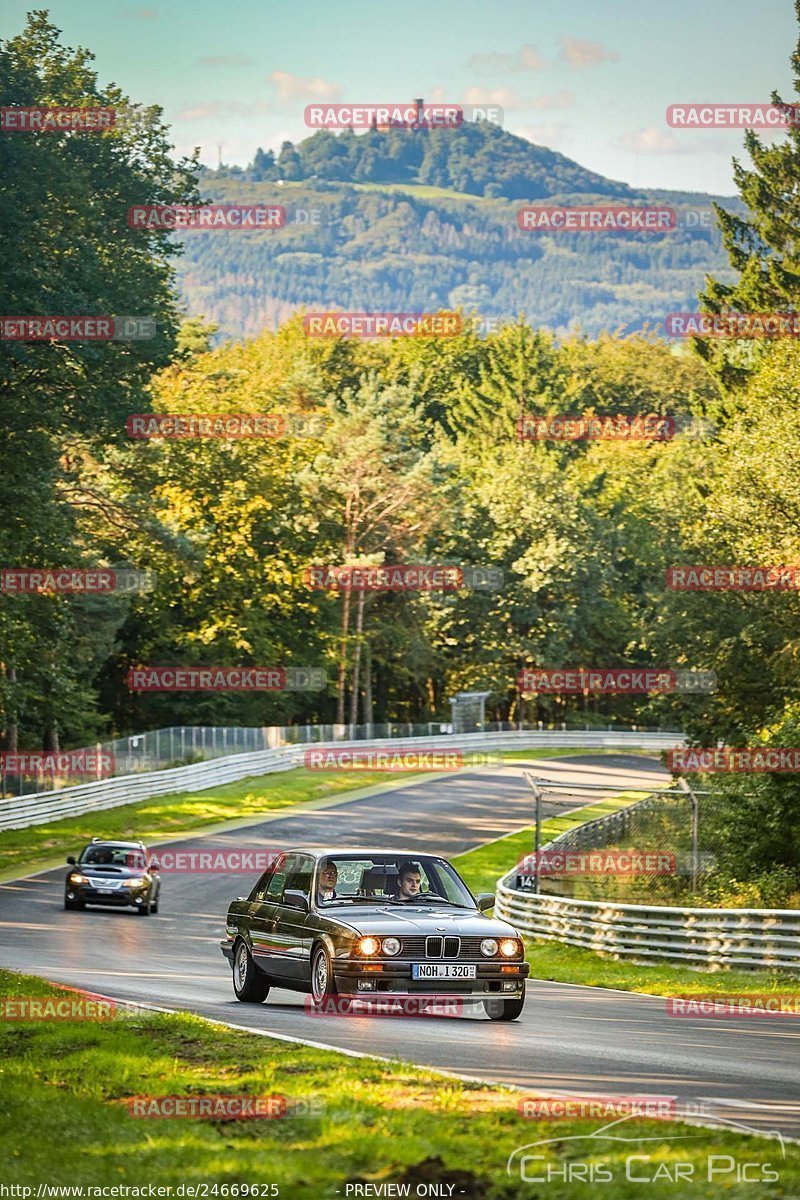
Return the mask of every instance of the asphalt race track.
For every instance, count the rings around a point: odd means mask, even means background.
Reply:
[[[228,900],[251,889],[254,875],[164,874],[159,914],[143,920],[130,910],[63,911],[63,868],[0,886],[0,964],[118,998],[189,1010],[230,1024],[352,1051],[396,1058],[526,1089],[527,1093],[642,1094],[676,1097],[679,1106],[752,1127],[800,1138],[800,1018],[677,1019],[666,1014],[664,999],[600,989],[529,980],[527,1006],[518,1022],[491,1024],[479,1009],[459,1017],[430,1017],[407,1019],[307,1015],[302,995],[274,989],[264,1005],[240,1005],[233,996],[229,968],[219,950]],[[523,774],[525,766],[544,778],[575,784],[608,783],[609,793],[661,780],[660,765],[639,756],[579,756],[513,764],[409,784],[397,790],[291,816],[282,816],[204,838],[199,833],[169,848],[256,849],[310,845],[406,847],[452,855],[531,824],[531,795]],[[587,802],[604,793],[590,792],[544,806],[547,814]]]

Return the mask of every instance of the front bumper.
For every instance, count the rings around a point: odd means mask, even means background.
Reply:
[[[152,896],[152,889],[148,887],[136,889],[126,887],[105,892],[83,885],[67,885],[65,895],[68,900],[86,904],[116,907],[131,907],[137,909],[141,908]]]
[[[399,992],[405,994],[426,994],[481,997],[487,995],[517,996],[522,994],[525,981],[530,973],[530,965],[523,960],[449,964],[475,966],[477,971],[473,978],[412,979],[412,961],[360,960],[336,960],[333,964],[333,972],[339,994],[358,994],[363,995]]]

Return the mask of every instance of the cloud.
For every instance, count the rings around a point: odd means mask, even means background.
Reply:
[[[527,125],[516,127],[508,131],[515,135],[523,138],[535,144],[552,148],[557,144],[564,145],[571,141],[570,127],[564,123],[556,123],[548,125]]]
[[[202,102],[177,114],[176,120],[187,122],[206,120],[216,118],[245,117],[273,111],[274,106],[265,100],[254,100],[246,103],[238,101],[212,101]]]
[[[507,53],[493,52],[472,54],[468,66],[475,68],[487,68],[499,71],[513,72],[534,71],[543,69],[545,64],[536,47],[530,44],[524,44],[515,55]]]
[[[562,89],[556,92],[539,96],[529,102],[526,107],[539,110],[544,109],[555,109],[572,107],[575,103],[575,94],[568,90]]]
[[[580,70],[606,62],[619,61],[619,54],[598,42],[566,36],[559,39],[561,46],[560,57],[570,65],[573,69]]]
[[[281,101],[288,102],[301,99],[330,101],[338,99],[342,93],[340,85],[326,80],[321,77],[301,77],[284,71],[276,70],[267,77],[267,81],[274,86]]]
[[[613,142],[618,147],[636,154],[667,155],[673,154],[722,153],[730,153],[729,143],[718,136],[711,138],[696,139],[677,135],[655,126],[649,126],[624,133]]]
[[[256,65],[254,60],[245,55],[210,55],[198,59],[198,64],[203,66],[214,67],[222,67],[226,66],[241,67]]]
[[[532,98],[523,98],[514,89],[502,88],[491,89],[474,86],[465,90],[462,97],[462,103],[478,106],[497,106],[511,110],[538,110],[571,107],[575,102],[574,93],[563,89],[557,92]]]

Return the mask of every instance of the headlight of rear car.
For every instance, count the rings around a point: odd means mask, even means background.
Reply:
[[[384,954],[391,956],[395,956],[400,952],[401,944],[399,940],[395,937],[389,937],[382,940],[381,947]]]
[[[148,881],[143,877],[136,878],[132,878],[124,881],[124,885],[133,888],[143,886]]]
[[[511,958],[517,955],[520,950],[520,942],[516,939],[506,938],[501,940],[500,945],[500,951],[501,955],[507,958]]]
[[[496,955],[498,951],[498,941],[492,938],[488,938],[481,941],[480,948],[482,955],[489,957]]]
[[[83,875],[79,873],[74,873],[69,875],[69,883],[74,884],[84,884],[88,882],[88,879]]]
[[[380,942],[376,937],[370,936],[365,936],[360,938],[356,944],[356,952],[364,956],[370,957],[376,954],[380,947]]]

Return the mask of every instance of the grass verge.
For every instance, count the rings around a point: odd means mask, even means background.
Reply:
[[[272,1194],[284,1200],[318,1200],[356,1194],[347,1184],[373,1184],[363,1195],[404,1195],[381,1184],[409,1185],[409,1194],[506,1200],[523,1195],[577,1200],[586,1196],[586,1170],[610,1173],[615,1198],[641,1197],[643,1183],[626,1179],[626,1159],[637,1154],[632,1174],[658,1180],[647,1187],[648,1197],[782,1198],[800,1192],[800,1151],[788,1144],[784,1161],[778,1141],[664,1121],[632,1119],[624,1124],[625,1142],[564,1140],[594,1134],[605,1119],[528,1120],[517,1114],[520,1092],[454,1080],[405,1064],[361,1059],[215,1026],[199,1017],[141,1012],[105,1021],[0,1022],[0,1133],[5,1149],[3,1183],[36,1188],[40,1185],[127,1186],[172,1188],[171,1194],[225,1196]],[[284,1096],[288,1115],[277,1119],[205,1120],[131,1116],[124,1102],[130,1097],[217,1096]],[[547,1139],[559,1139],[528,1151],[543,1158],[527,1164],[527,1174],[552,1175],[551,1187],[543,1191],[506,1174],[507,1157],[520,1146]],[[0,971],[0,997],[64,997],[64,992],[38,979]],[[734,1164],[750,1163],[750,1177],[778,1181],[737,1185]],[[470,1022],[463,1036],[482,1036],[485,1026]],[[673,1174],[682,1165],[685,1180],[676,1188]],[[321,1036],[309,1017],[309,1037]],[[576,1173],[579,1180],[563,1182],[564,1172]]]
[[[533,978],[667,996],[734,995],[760,993],[800,995],[800,976],[786,972],[748,971],[705,971],[666,963],[654,964],[632,962],[559,942],[530,939],[526,954]],[[497,880],[525,855],[534,852],[534,829],[530,828],[497,840],[454,858],[453,862],[473,891],[495,891]],[[639,797],[637,793],[629,792],[542,822],[542,846],[559,833],[624,807]]]

